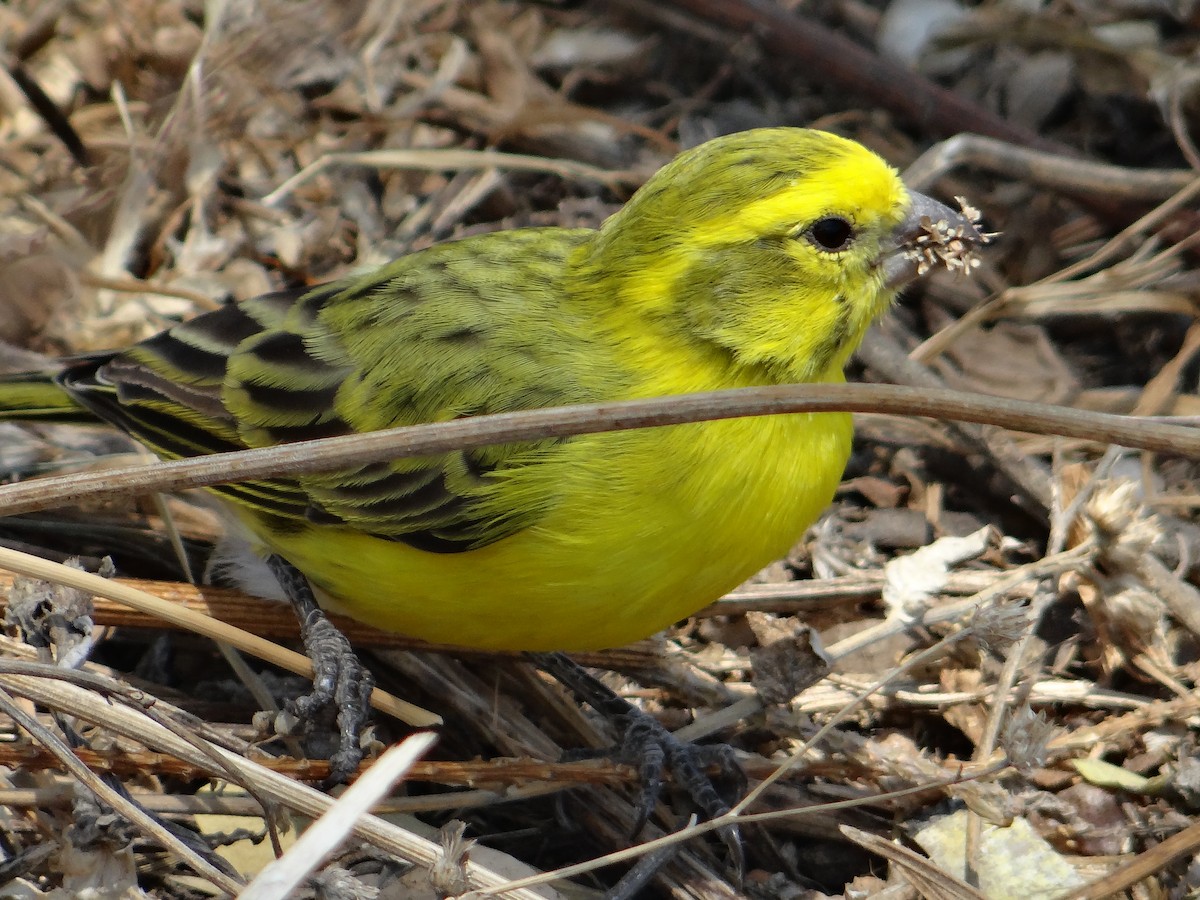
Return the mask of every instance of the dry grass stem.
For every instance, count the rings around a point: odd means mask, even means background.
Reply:
[[[0,363],[14,372],[135,342],[200,312],[272,291],[321,283],[441,241],[512,227],[596,227],[674,153],[722,132],[803,123],[855,137],[904,170],[909,187],[961,205],[990,243],[972,251],[946,223],[930,222],[916,261],[925,271],[860,349],[845,385],[802,386],[462,419],[388,433],[156,465],[101,429],[0,423],[0,595],[9,634],[0,638],[0,893],[51,900],[92,891],[185,900],[237,891],[279,856],[293,896],[433,896],[727,898],[998,895],[988,858],[1019,858],[1008,896],[1191,896],[1200,884],[1196,760],[1200,755],[1200,267],[1195,10],[1188,3],[1007,3],[1002,0],[812,4],[750,0],[624,0],[620,3],[128,0],[9,0],[0,12]],[[187,579],[206,570],[224,526],[190,488],[521,440],[730,417],[831,410],[860,411],[855,450],[833,507],[786,558],[662,636],[575,657],[681,737],[729,742],[750,779],[750,794],[727,818],[688,824],[689,808],[665,801],[635,843],[636,772],[607,758],[564,762],[566,750],[608,751],[618,731],[514,655],[434,647],[339,619],[377,677],[374,753],[438,721],[438,745],[408,769],[402,789],[376,791],[379,815],[345,813],[352,834],[307,851],[289,824],[330,810],[321,747],[267,736],[254,714],[303,690],[296,624],[286,607]],[[713,832],[735,820],[745,837],[742,874]],[[246,689],[211,640],[241,647]],[[926,838],[941,828],[958,851],[947,856]],[[110,556],[120,577],[95,576]]]

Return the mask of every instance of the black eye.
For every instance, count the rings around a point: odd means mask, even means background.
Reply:
[[[813,243],[820,248],[830,251],[838,251],[846,249],[854,237],[854,229],[850,222],[840,217],[834,216],[827,216],[816,221],[807,229],[806,234]]]

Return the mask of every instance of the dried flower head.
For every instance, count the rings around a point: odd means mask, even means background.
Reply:
[[[927,218],[921,223],[926,232],[910,241],[905,255],[916,264],[919,276],[940,265],[951,271],[959,271],[968,274],[980,265],[980,260],[976,252],[977,248],[990,242],[997,234],[981,232],[974,226],[982,219],[980,211],[966,202],[965,198],[956,197],[963,217],[970,224],[952,223],[944,219],[936,221]]]
[[[1106,480],[1098,485],[1084,509],[1084,519],[1091,525],[1092,533],[1101,543],[1101,552],[1107,557],[1119,557],[1127,561],[1136,560],[1152,550],[1165,537],[1162,520],[1148,511],[1142,502],[1142,488],[1136,482],[1125,480],[1114,481]]]
[[[1044,765],[1048,755],[1048,746],[1058,730],[1040,713],[1034,713],[1028,705],[1017,708],[1013,711],[1000,736],[1000,744],[1006,754],[1011,765],[1020,770],[1026,771]]]
[[[976,609],[973,615],[971,626],[977,640],[992,653],[1001,654],[1013,643],[1023,636],[1029,623],[1029,615],[1027,605],[1019,602],[997,602],[986,604]]]

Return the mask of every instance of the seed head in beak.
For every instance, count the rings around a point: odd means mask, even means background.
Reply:
[[[994,237],[977,229],[980,213],[959,198],[960,213],[918,192],[910,192],[910,206],[905,218],[892,233],[892,246],[883,254],[882,263],[886,285],[895,290],[939,265],[968,273],[980,263],[975,251]]]

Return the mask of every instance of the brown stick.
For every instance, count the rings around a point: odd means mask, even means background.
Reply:
[[[1077,152],[1006,120],[896,62],[879,56],[835,30],[764,0],[670,0],[664,4],[716,26],[740,34],[753,33],[768,54],[803,69],[808,76],[851,91],[931,132],[944,136],[970,131],[1032,148],[1078,156]],[[653,17],[657,4],[624,3],[636,12]]]

